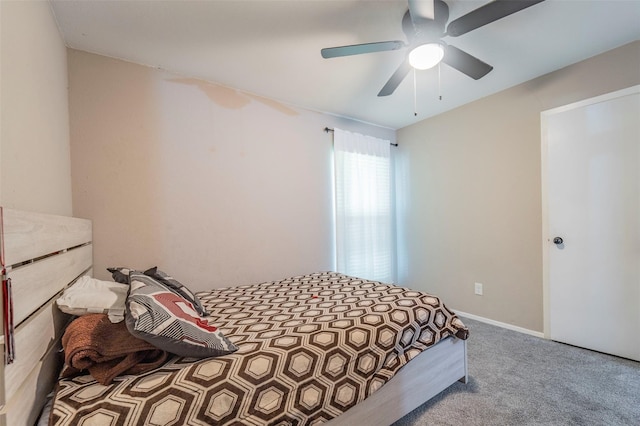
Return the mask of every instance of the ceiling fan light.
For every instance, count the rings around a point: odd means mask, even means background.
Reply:
[[[412,67],[422,71],[433,67],[439,63],[444,57],[444,49],[440,43],[428,43],[415,47],[409,54],[409,62]]]

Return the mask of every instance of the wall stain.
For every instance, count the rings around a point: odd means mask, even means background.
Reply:
[[[252,99],[281,113],[291,116],[296,116],[300,114],[298,111],[279,102],[271,99],[243,92],[224,86],[193,78],[173,78],[166,81],[195,87],[202,91],[212,102],[224,108],[238,110],[243,108],[249,104]]]
[[[283,104],[275,100],[254,95],[248,94],[246,95],[257,101],[280,112],[290,116],[296,116],[301,114],[294,109]]]
[[[206,95],[211,101],[224,108],[237,110],[243,108],[251,102],[251,99],[235,90],[227,87],[192,78],[178,78],[174,79],[169,79],[170,82],[196,87]]]

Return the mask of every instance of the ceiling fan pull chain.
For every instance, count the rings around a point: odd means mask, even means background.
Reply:
[[[441,87],[441,66],[439,62],[438,67],[438,90],[439,98],[440,102],[442,100]]]
[[[413,74],[414,102],[414,116],[417,116],[417,91],[416,72],[417,72],[415,68],[413,70]]]

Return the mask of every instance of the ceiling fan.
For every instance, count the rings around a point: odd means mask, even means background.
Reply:
[[[409,9],[402,18],[402,28],[409,43],[398,40],[368,43],[336,47],[325,48],[321,50],[322,58],[330,58],[401,49],[408,48],[408,53],[403,61],[380,91],[377,96],[387,96],[392,94],[412,68],[427,69],[442,62],[476,80],[481,78],[491,71],[493,67],[477,58],[441,40],[445,36],[456,37],[534,5],[545,0],[494,0],[447,24],[449,17],[449,6],[442,0],[408,0]]]

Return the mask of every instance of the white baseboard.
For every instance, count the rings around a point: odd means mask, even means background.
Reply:
[[[513,325],[493,320],[475,315],[467,313],[455,309],[451,309],[459,316],[467,318],[496,326],[518,332],[541,338],[545,338],[543,332],[539,332]]]

